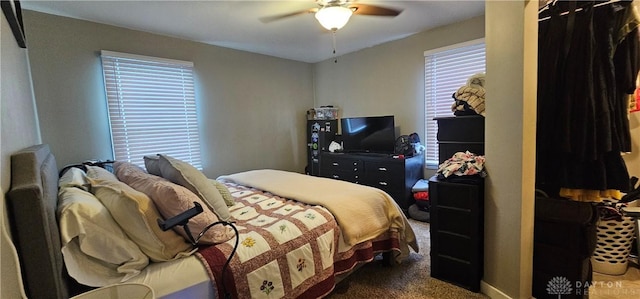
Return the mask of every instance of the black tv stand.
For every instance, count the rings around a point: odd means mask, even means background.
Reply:
[[[411,189],[418,180],[423,178],[423,172],[425,159],[423,154],[410,157],[401,158],[397,155],[380,153],[356,152],[340,153],[320,152],[320,165],[319,176],[342,180],[378,188],[386,192],[393,197],[405,214],[410,206],[415,202]]]

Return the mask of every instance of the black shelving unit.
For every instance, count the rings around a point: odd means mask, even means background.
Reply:
[[[328,148],[331,142],[335,140],[338,127],[338,120],[333,119],[331,120],[308,120],[306,129],[307,133],[307,164],[306,173],[315,176],[319,176],[320,162],[320,153],[323,151],[328,151]]]
[[[431,276],[460,286],[475,292],[479,292],[483,269],[483,251],[484,179],[479,179],[474,182],[457,183],[448,181],[443,181],[434,176],[429,179],[429,190],[431,205],[431,220],[430,224],[431,242]]]
[[[431,276],[457,285],[475,292],[479,291],[483,272],[484,226],[484,179],[476,176],[440,179],[435,176],[429,179],[429,192],[431,204],[431,220],[430,224],[431,242]],[[450,158],[457,152],[463,152],[468,151],[477,155],[484,155],[484,117],[478,115],[435,118],[438,123],[438,131],[439,159],[441,163]]]

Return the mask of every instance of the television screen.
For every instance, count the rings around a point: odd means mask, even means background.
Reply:
[[[393,153],[395,145],[395,131],[394,116],[374,116],[370,117],[341,118],[343,149],[346,152],[360,152],[383,153]]]

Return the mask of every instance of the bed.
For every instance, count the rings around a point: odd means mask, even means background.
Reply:
[[[47,144],[33,146],[11,155],[11,188],[7,195],[7,203],[14,241],[18,251],[26,293],[31,298],[66,298],[94,288],[121,283],[142,283],[151,287],[158,298],[321,298],[329,294],[341,277],[350,273],[360,264],[371,261],[378,253],[386,253],[392,261],[399,262],[409,254],[409,247],[418,252],[415,236],[403,213],[387,194],[377,189],[334,180],[275,170],[257,170],[227,175],[207,181],[220,191],[215,194],[227,204],[222,207],[219,202],[208,202],[206,196],[200,201],[207,211],[193,218],[187,226],[197,233],[203,221],[223,220],[232,223],[237,233],[227,225],[212,226],[193,247],[180,224],[166,231],[159,230],[159,225],[146,223],[147,235],[129,231],[141,222],[122,199],[125,193],[138,192],[141,177],[162,181],[163,186],[177,181],[169,175],[154,177],[156,163],[150,160],[145,170],[126,163],[118,164],[112,173],[98,167],[70,168],[59,176],[59,168]],[[102,224],[95,230],[86,224],[82,226],[73,207],[87,208],[87,201],[80,194],[93,194],[102,205],[90,202],[102,211],[107,210],[122,232],[102,231],[107,225]],[[156,215],[145,210],[142,217],[166,219],[187,208],[183,202],[174,205],[151,200],[154,190],[146,202]],[[205,192],[197,188],[189,191],[189,199],[201,197]],[[86,181],[79,183],[73,180],[86,175]],[[188,179],[180,192],[190,188]],[[108,201],[105,192],[118,199]],[[146,204],[134,203],[138,210]],[[130,248],[142,251],[132,254]],[[103,271],[104,263],[111,267]],[[94,239],[90,246],[87,239]]]

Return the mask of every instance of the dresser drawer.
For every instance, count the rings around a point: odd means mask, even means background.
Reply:
[[[479,206],[478,199],[481,194],[480,187],[475,185],[441,182],[430,180],[429,183],[429,187],[430,197],[433,204],[438,206],[462,209],[462,210],[469,211],[473,208]]]
[[[468,289],[474,292],[478,292],[480,289],[480,284],[481,274],[478,273],[477,266],[470,264],[467,262],[446,256],[434,255],[432,252],[431,257],[431,276],[434,278],[449,282]]]
[[[335,157],[323,157],[321,160],[322,167],[320,168],[327,172],[341,171],[344,172],[358,172],[358,173],[363,171],[363,162],[360,160],[356,160],[347,158]]]
[[[442,231],[454,233],[465,236],[471,236],[474,231],[475,231],[473,226],[469,225],[469,221],[474,218],[472,213],[458,210],[456,209],[445,208],[438,206],[431,206],[431,213],[436,214],[435,217],[442,220],[437,223],[436,225],[439,231]]]
[[[485,117],[478,115],[474,115],[472,116],[463,116],[445,117],[435,118],[438,124],[437,139],[439,141],[449,141],[472,142],[484,142],[485,136]]]
[[[437,240],[433,240],[438,243],[438,251],[441,255],[445,255],[462,261],[470,261],[474,252],[471,251],[472,245],[474,246],[477,244],[472,244],[471,240],[468,236],[464,236],[447,232],[439,231],[434,233],[431,237],[433,238],[437,238]]]
[[[344,171],[335,170],[333,171],[327,172],[325,171],[321,172],[320,176],[328,178],[336,179],[350,182],[359,184],[362,181],[360,172]]]
[[[404,188],[404,165],[399,163],[379,162],[371,162],[367,161],[365,164],[365,184],[382,189],[386,191],[395,190],[400,190]]]

